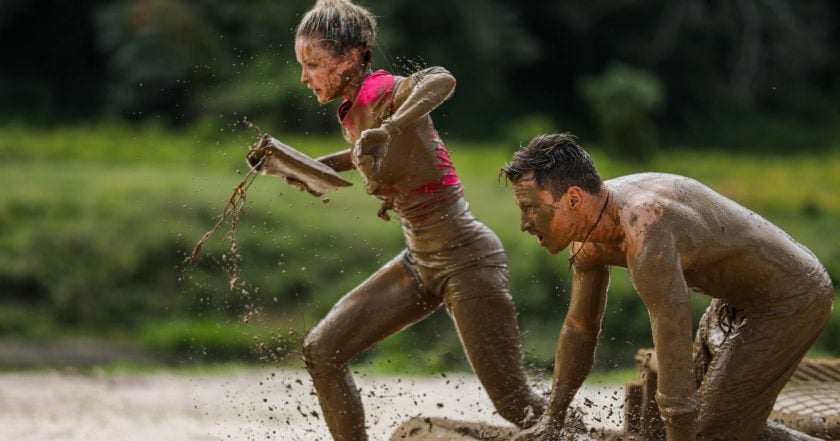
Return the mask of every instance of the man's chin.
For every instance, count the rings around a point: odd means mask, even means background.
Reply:
[[[541,243],[540,245],[545,251],[551,255],[556,255],[560,250],[553,247],[550,244],[546,243]]]
[[[547,252],[551,255],[555,255],[566,249],[569,245],[567,244],[564,246],[560,246],[555,244],[551,244],[547,242],[540,244],[540,246]]]

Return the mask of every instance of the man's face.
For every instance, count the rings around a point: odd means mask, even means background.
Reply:
[[[567,247],[571,241],[574,222],[570,215],[568,204],[568,198],[565,194],[559,200],[555,200],[550,190],[538,187],[534,179],[530,178],[521,180],[513,184],[513,188],[515,201],[521,212],[520,227],[522,231],[536,236],[540,246],[545,248],[550,254],[555,254]]]
[[[354,65],[352,57],[344,56],[336,56],[330,51],[322,46],[319,39],[311,38],[297,38],[295,44],[296,58],[301,67],[301,82],[311,90],[320,104],[325,104],[347,93],[351,77],[350,73]]]

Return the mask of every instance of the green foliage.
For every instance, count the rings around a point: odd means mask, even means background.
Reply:
[[[758,8],[739,8],[736,3],[613,2],[602,0],[584,2],[467,0],[457,2],[397,0],[360,1],[376,15],[380,30],[374,65],[402,74],[430,65],[446,66],[460,81],[455,96],[438,111],[435,121],[444,137],[522,139],[507,123],[531,115],[545,115],[564,129],[581,134],[604,130],[605,149],[624,141],[631,145],[628,156],[635,157],[640,146],[682,143],[708,148],[822,151],[837,148],[840,55],[835,27],[840,10],[832,0],[801,2],[764,2]],[[293,49],[294,29],[303,13],[315,4],[314,0],[253,0],[244,4],[220,0],[80,0],[72,3],[55,0],[5,0],[0,17],[0,50],[8,61],[0,64],[0,118],[54,124],[120,117],[136,122],[152,121],[179,127],[209,124],[220,129],[243,117],[280,124],[290,131],[335,134],[333,107],[319,108],[304,87],[297,84],[298,68]],[[655,76],[669,107],[648,122],[621,119],[604,126],[597,111],[595,128],[584,110],[592,101],[578,92],[586,78],[598,77],[617,61]]]
[[[556,125],[548,115],[538,114],[529,115],[517,118],[508,123],[505,129],[503,140],[503,144],[507,146],[511,152],[528,144],[532,138],[540,134],[552,133],[557,132]]]
[[[604,144],[610,151],[624,158],[637,160],[648,159],[658,147],[657,130],[651,117],[653,112],[661,106],[664,100],[664,93],[662,85],[652,73],[636,68],[616,63],[598,77],[589,77],[582,79],[578,89],[594,114],[600,128]]]
[[[137,340],[141,347],[153,353],[163,354],[165,358],[182,361],[189,360],[194,362],[245,361],[274,361],[285,358],[292,346],[286,336],[263,330],[257,330],[243,323],[233,323],[222,317],[195,320],[181,319],[162,323],[152,322],[147,324],[139,333]]]
[[[185,117],[184,108],[174,107],[165,108],[172,102],[172,96],[185,93],[188,85],[207,76],[203,69],[220,49],[212,27],[202,11],[190,2],[178,0],[153,0],[142,2],[115,2],[98,11],[99,44],[109,61],[109,69],[112,76],[110,97],[111,103],[118,110],[139,118],[143,111],[164,109],[176,119]]]
[[[302,336],[330,310],[334,302],[404,248],[398,222],[382,222],[375,215],[379,204],[362,192],[357,174],[346,175],[357,185],[329,195],[329,202],[292,190],[273,177],[258,177],[247,193],[247,203],[237,231],[238,253],[232,253],[226,225],[208,242],[195,266],[183,262],[201,235],[212,227],[243,172],[245,148],[256,138],[252,130],[236,127],[224,131],[211,142],[213,132],[174,133],[152,126],[142,130],[122,125],[102,125],[41,131],[25,126],[3,126],[0,138],[0,258],[0,336],[41,340],[69,334],[123,338],[163,356],[198,360],[265,360],[300,364],[297,352]],[[619,162],[594,146],[591,151],[604,179],[650,169],[692,176],[768,218],[816,253],[837,284],[840,262],[836,227],[840,209],[834,190],[840,183],[840,155],[754,156],[719,151],[712,153],[683,149],[657,153],[648,163]],[[517,308],[528,364],[543,373],[551,367],[554,346],[568,303],[569,275],[565,268],[566,253],[551,257],[518,229],[518,213],[508,188],[496,178],[499,169],[510,157],[510,145],[448,143],[474,214],[500,236],[510,259],[511,291]],[[450,319],[442,310],[362,355],[359,362],[381,371],[435,372],[452,368],[469,369]],[[651,346],[649,320],[623,269],[614,269],[597,361],[597,367],[630,366],[635,349]],[[314,156],[343,148],[342,141],[332,138],[274,135]],[[838,309],[814,350],[840,356]],[[702,314],[706,297],[694,295],[694,316]],[[239,283],[230,286],[234,262],[240,266]]]

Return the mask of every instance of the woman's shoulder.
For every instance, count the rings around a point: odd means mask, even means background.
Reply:
[[[443,75],[452,76],[449,70],[444,67],[440,66],[432,66],[417,70],[409,76],[415,78],[422,78],[429,75]]]
[[[357,102],[362,105],[367,105],[383,97],[392,91],[396,78],[393,74],[384,70],[377,70],[369,75],[363,82],[358,95]]]

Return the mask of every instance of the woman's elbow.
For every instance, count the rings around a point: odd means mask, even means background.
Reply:
[[[455,91],[457,81],[454,76],[447,70],[441,67],[431,69],[432,77],[428,79],[434,84],[433,88],[441,93],[444,99],[449,99]]]
[[[449,99],[453,94],[457,84],[457,81],[453,75],[448,73],[443,76],[442,80],[443,84],[443,89],[447,92],[444,99]]]

